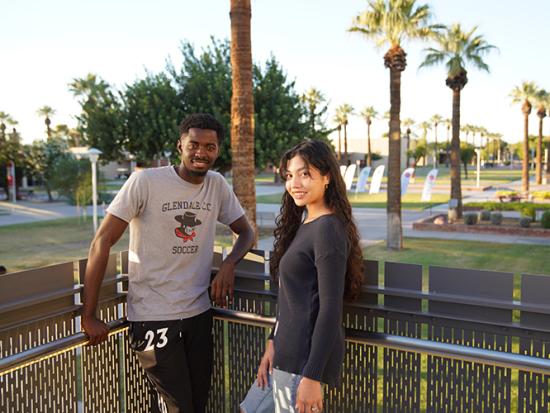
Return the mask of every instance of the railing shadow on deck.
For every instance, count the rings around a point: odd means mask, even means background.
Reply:
[[[548,412],[550,402],[550,276],[432,267],[424,273],[420,265],[366,261],[363,291],[358,301],[346,306],[344,323],[347,329],[346,354],[342,384],[339,389],[327,390],[325,412]],[[87,341],[80,329],[80,297],[86,260],[0,276],[0,390],[0,412],[80,411],[101,412],[148,412],[149,387],[137,360],[128,346],[125,317],[125,292],[127,288],[127,253],[111,255],[101,291],[100,312],[103,319],[112,323],[113,333],[108,342],[96,347],[81,347]],[[229,310],[217,309],[214,326],[215,360],[208,412],[238,412],[238,404],[253,381],[275,311],[277,290],[267,274],[266,253],[254,250],[237,268],[235,301]],[[213,273],[220,264],[225,251],[218,249],[214,252]]]

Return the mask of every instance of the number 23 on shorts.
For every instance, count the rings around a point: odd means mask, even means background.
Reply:
[[[161,349],[167,346],[171,341],[175,339],[178,334],[176,326],[170,326],[160,322],[132,322],[130,328],[131,345],[134,350],[147,352],[157,349]]]

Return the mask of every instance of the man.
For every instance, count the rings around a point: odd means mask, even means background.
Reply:
[[[93,346],[107,339],[107,326],[95,317],[98,295],[110,251],[130,223],[128,310],[131,344],[158,393],[158,403],[153,402],[153,409],[170,412],[203,413],[207,403],[212,367],[212,317],[208,295],[216,222],[227,224],[238,237],[232,251],[223,262],[211,285],[212,299],[219,305],[225,305],[228,297],[232,298],[235,266],[251,247],[254,241],[254,233],[236,197],[223,177],[210,169],[218,157],[223,133],[222,125],[210,114],[193,114],[182,120],[177,147],[181,157],[181,165],[155,168],[133,173],[124,185],[107,210],[107,214],[91,245],[84,283],[84,306],[82,316],[82,326]]]

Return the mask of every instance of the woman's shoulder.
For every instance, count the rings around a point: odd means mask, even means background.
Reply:
[[[320,217],[313,221],[314,227],[314,231],[321,241],[328,241],[333,240],[336,238],[341,238],[345,239],[346,237],[345,223],[340,217],[335,214],[328,214]]]

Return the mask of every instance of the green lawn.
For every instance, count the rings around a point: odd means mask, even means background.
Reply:
[[[10,272],[39,267],[52,264],[76,260],[87,257],[89,247],[92,237],[92,222],[90,217],[87,222],[79,222],[79,218],[67,218],[63,219],[12,225],[0,227],[0,265],[4,265]],[[230,230],[220,224],[217,229],[216,245],[231,246],[232,238]],[[121,239],[111,251],[116,252],[128,249],[129,230],[127,230]],[[272,234],[272,230],[262,230],[260,232],[260,237],[264,237]]]
[[[402,208],[412,210],[421,210],[436,205],[449,202],[449,194],[432,194],[432,202],[421,202],[421,194],[417,193],[411,193],[405,195],[402,199]],[[372,208],[386,208],[387,193],[382,193],[374,194],[362,193],[356,194],[352,192],[348,192],[348,197],[353,207]],[[257,196],[256,201],[257,203],[280,204],[282,195],[282,193],[274,194]]]
[[[398,252],[387,250],[384,242],[364,248],[364,254],[367,259],[427,265],[446,266],[450,267],[479,269],[520,273],[545,274],[550,275],[550,245],[503,244],[471,241],[413,238],[404,238],[404,249]]]
[[[505,184],[509,182],[521,179],[521,170],[499,169],[488,168],[480,170],[480,180],[482,185],[494,185]],[[461,184],[464,186],[475,186],[476,182],[476,171],[475,167],[468,167],[468,179],[466,179],[461,164]],[[438,168],[438,176],[436,180],[436,185],[450,185],[449,168],[442,166]],[[424,183],[426,176],[433,167],[418,167],[416,170],[416,179],[415,183]]]

